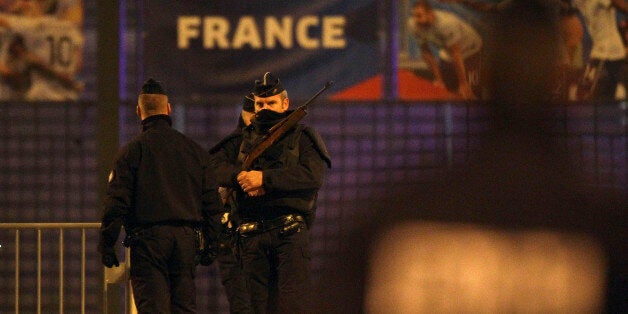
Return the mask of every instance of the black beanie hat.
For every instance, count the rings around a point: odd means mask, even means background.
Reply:
[[[254,88],[254,95],[260,97],[270,97],[278,94],[284,91],[284,89],[281,84],[279,78],[273,76],[270,72],[266,72],[261,80],[256,80]]]

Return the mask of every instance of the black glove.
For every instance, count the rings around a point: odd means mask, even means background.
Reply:
[[[199,253],[198,258],[198,262],[203,266],[208,266],[212,264],[213,262],[217,257],[217,251],[214,247],[208,246],[200,252]]]
[[[114,266],[118,267],[119,266],[119,262],[117,257],[115,251],[114,247],[106,247],[108,248],[104,248],[102,252],[102,256],[101,260],[104,266],[111,268]]]

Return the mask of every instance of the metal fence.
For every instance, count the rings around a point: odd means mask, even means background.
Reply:
[[[13,239],[7,238],[0,248],[12,252],[14,256],[13,260],[4,260],[4,264],[13,266],[13,308],[15,313],[31,312],[40,313],[48,313],[58,309],[58,313],[93,313],[93,304],[88,304],[88,290],[93,290],[95,283],[93,276],[87,277],[88,266],[87,261],[87,254],[93,254],[93,250],[88,248],[88,234],[90,239],[99,231],[101,223],[0,223],[0,234],[5,235],[13,232]],[[133,303],[132,291],[129,279],[129,270],[130,266],[123,257],[119,267],[112,268],[96,267],[104,270],[102,274],[102,287],[103,313],[108,313],[112,310],[117,311],[121,308],[128,314],[137,312]],[[54,241],[43,241],[45,236],[58,237],[56,255],[47,256],[45,262],[42,257],[46,245],[50,245]],[[45,296],[42,292],[46,285],[45,281],[56,281],[57,288],[56,297],[57,303],[50,301],[50,289]],[[35,286],[23,284],[22,273],[31,273],[34,271],[36,279]],[[35,243],[35,250],[36,262],[33,270],[33,264],[28,261],[34,254],[22,254],[22,248],[33,249],[33,239]],[[37,296],[35,302],[20,303],[20,299],[33,294]],[[54,264],[58,263],[57,274],[50,274],[51,267],[44,269],[46,263]],[[34,234],[35,238],[24,241],[22,236],[29,233]],[[3,287],[3,294],[9,290],[8,279]],[[78,285],[70,285],[69,281],[79,279]],[[66,256],[72,258],[66,266]],[[125,248],[124,257],[128,256],[129,251]],[[120,299],[120,295],[124,295],[124,299]],[[78,240],[79,244],[73,242]]]
[[[86,261],[88,235],[89,231],[100,228],[100,223],[0,223],[0,231],[4,237],[9,231],[13,231],[13,241],[3,240],[2,247],[3,253],[12,251],[13,259],[9,260],[4,256],[2,265],[13,265],[13,280],[9,280],[7,275],[3,281],[3,292],[9,290],[9,282],[13,282],[13,306],[15,313],[32,311],[38,313],[49,312],[56,306],[59,313],[78,311],[85,313],[87,305],[86,299],[88,288],[93,288],[93,284],[88,284],[86,275],[88,268]],[[78,308],[66,307],[67,299],[78,297]],[[52,245],[56,236],[56,254],[46,254],[51,251],[45,247]],[[21,302],[25,296],[31,296],[36,295],[35,302]],[[57,263],[56,274],[54,278],[50,276],[50,272],[54,272],[52,265]],[[50,295],[55,295],[58,302],[54,305],[51,300]],[[76,279],[80,280],[77,286],[69,281]],[[51,291],[51,286],[56,285],[56,292]],[[34,265],[31,260],[33,256],[36,260]],[[34,287],[31,279],[35,277]],[[73,259],[66,263],[66,258]],[[52,238],[45,239],[46,235]],[[5,268],[2,273],[6,274]]]

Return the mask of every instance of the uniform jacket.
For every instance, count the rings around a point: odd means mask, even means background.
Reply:
[[[216,176],[219,186],[231,187],[235,190],[237,195],[238,213],[243,221],[255,221],[273,219],[286,214],[302,214],[308,219],[314,216],[316,197],[325,177],[326,170],[331,164],[328,152],[319,136],[313,129],[301,125],[292,129],[265,151],[253,164],[251,170],[259,170],[263,172],[263,187],[267,194],[259,197],[249,197],[241,189],[236,179],[237,175],[242,170],[241,161],[237,159],[241,152],[245,154],[251,149],[256,139],[260,136],[257,131],[258,128],[255,123],[250,126],[233,132],[211,150],[216,170]],[[291,148],[298,149],[296,153]]]
[[[160,224],[179,223],[190,225],[213,224],[209,217],[221,208],[214,178],[210,171],[208,154],[201,146],[171,127],[171,118],[166,115],[150,116],[142,121],[142,132],[119,151],[109,177],[101,229],[102,233],[101,246],[113,246],[119,234],[121,225],[124,224],[126,231],[139,227]]]

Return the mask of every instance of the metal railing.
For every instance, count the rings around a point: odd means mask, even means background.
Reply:
[[[20,293],[22,288],[20,279],[21,265],[22,234],[28,230],[35,231],[36,235],[36,305],[35,303],[36,313],[42,313],[42,267],[43,263],[42,256],[42,245],[50,241],[42,241],[43,230],[58,230],[58,313],[66,312],[65,303],[66,297],[65,292],[66,286],[65,261],[64,257],[66,252],[65,241],[65,233],[70,229],[80,229],[80,313],[86,313],[86,252],[87,230],[100,228],[101,223],[0,223],[0,230],[15,230],[13,241],[14,252],[13,269],[14,275],[13,300],[15,313],[20,313]],[[103,306],[105,314],[109,310],[108,285],[113,284],[125,284],[125,312],[130,313],[134,312],[132,300],[132,295],[128,278],[128,264],[121,263],[120,267],[110,269],[104,268],[103,299]],[[33,243],[27,243],[23,246],[31,245]],[[125,251],[126,257],[129,251]]]

